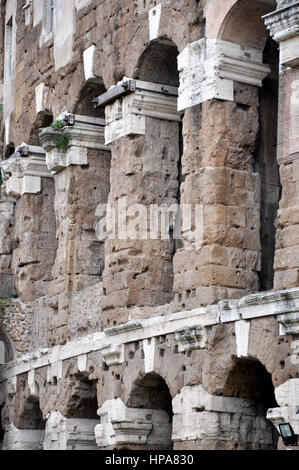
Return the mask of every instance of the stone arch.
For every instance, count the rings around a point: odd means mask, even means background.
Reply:
[[[133,77],[140,80],[149,81],[153,83],[161,83],[165,85],[175,86],[179,86],[179,76],[177,68],[177,63],[178,49],[176,45],[172,40],[166,39],[160,39],[153,41],[145,48],[140,57],[134,70]]]
[[[29,395],[23,402],[20,407],[18,415],[15,424],[18,429],[29,430],[45,430],[45,422],[42,411],[41,411],[39,399],[35,396]]]
[[[228,374],[223,389],[223,396],[226,397],[245,399],[249,400],[252,408],[255,412],[255,417],[251,418],[253,422],[250,424],[248,419],[248,426],[256,426],[256,437],[251,444],[253,449],[277,449],[278,441],[278,434],[274,426],[266,419],[267,411],[271,408],[278,407],[275,396],[275,390],[273,385],[271,376],[264,366],[260,361],[253,359],[247,359],[233,358],[233,365]],[[243,445],[241,438],[240,445]]]
[[[39,132],[41,128],[43,128],[47,127],[51,125],[53,121],[53,115],[51,112],[47,111],[42,111],[44,112],[39,112],[34,121],[32,126],[31,127],[28,139],[28,145],[40,146],[39,139]]]
[[[234,4],[225,17],[218,34],[218,39],[220,39],[238,44],[242,46],[248,46],[262,50],[264,49],[267,39],[269,34],[266,29],[263,21],[262,16],[273,11],[276,7],[276,0],[240,0]]]
[[[177,57],[179,53],[177,45],[170,39],[164,37],[153,41],[144,49],[138,61],[133,74],[133,78],[154,83],[177,87],[179,86],[179,75],[177,63]],[[183,181],[182,166],[183,144],[183,131],[182,122],[173,122],[170,124],[173,128],[173,134],[178,143],[177,149],[174,153],[177,166],[176,170],[177,190],[174,203],[180,204],[181,184]],[[181,242],[174,235],[175,227],[170,227],[170,239],[172,243],[171,254],[172,259],[177,249],[181,248]],[[173,224],[179,221],[174,219]]]
[[[96,389],[97,381],[95,380],[89,380],[88,375],[78,372],[76,373],[70,373],[67,377],[66,381],[62,384],[62,388],[60,394],[59,406],[58,407],[63,416],[67,418],[90,419],[97,419],[98,402],[97,401],[97,387]]]
[[[92,101],[94,98],[104,93],[105,93],[106,89],[103,83],[100,79],[94,79],[92,80],[88,80],[82,88],[78,96],[78,98],[75,102],[73,106],[73,110],[74,114],[83,115],[91,117],[101,118],[105,119],[105,113],[104,108],[94,108]]]
[[[172,449],[172,443],[171,439],[172,431],[172,420],[173,416],[172,403],[172,397],[168,386],[162,376],[154,372],[142,374],[133,382],[130,395],[127,404],[128,408],[134,408],[150,410],[157,410],[157,415],[153,414],[151,418],[152,420],[153,426],[148,439],[150,441],[152,433],[153,436],[153,441],[152,445],[155,450],[168,450]],[[160,434],[157,440],[156,434]]]

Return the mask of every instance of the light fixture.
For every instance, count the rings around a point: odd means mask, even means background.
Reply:
[[[290,424],[288,423],[283,423],[278,425],[283,442],[285,446],[296,446],[297,444],[297,435],[295,435],[293,430]]]

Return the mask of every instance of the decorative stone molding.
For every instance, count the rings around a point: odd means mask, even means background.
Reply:
[[[51,93],[49,87],[45,86],[45,82],[41,82],[40,84],[35,87],[35,102],[36,114],[50,112],[51,106]]]
[[[36,369],[54,364],[58,362],[88,354],[93,352],[102,350],[110,345],[118,345],[132,343],[173,333],[188,327],[195,328],[215,325],[223,323],[229,323],[241,320],[248,320],[256,318],[275,317],[286,314],[292,314],[299,311],[299,288],[292,288],[287,290],[263,292],[249,295],[237,300],[223,300],[216,305],[198,308],[191,310],[173,313],[141,320],[135,320],[122,325],[116,326],[88,335],[70,341],[65,345],[59,347],[40,349],[31,353],[23,355],[17,362],[10,362],[0,367],[0,380],[11,380],[15,382],[18,375],[23,374],[32,369]]]
[[[267,418],[276,426],[279,431],[278,424],[286,423],[290,423],[293,429],[295,434],[299,435],[299,412],[298,414],[299,406],[299,379],[290,379],[275,389],[275,394],[276,400],[279,405],[279,408],[273,408],[268,410],[267,414]]]
[[[173,428],[172,441],[184,441],[200,439],[218,439],[226,441],[240,441],[240,437],[243,442],[262,442],[266,444],[272,444],[272,432],[270,422],[267,430],[267,423],[263,417],[257,415],[257,410],[253,400],[240,398],[215,396],[206,392],[201,385],[193,386],[183,387],[181,391],[173,400]]]
[[[250,327],[250,321],[239,320],[241,321],[235,321],[235,331],[236,339],[237,353],[237,357],[242,358],[247,358],[248,356],[249,343]]]
[[[46,424],[44,446],[44,450],[98,450],[95,441],[94,430],[99,421],[99,420],[86,419],[66,418],[59,412],[52,412],[49,417]]]
[[[206,344],[207,340],[206,329],[199,325],[197,326],[184,328],[175,332],[175,339],[178,343],[178,351],[181,352],[199,348],[204,348]]]
[[[231,101],[234,101],[234,81],[262,87],[262,81],[270,71],[270,67],[262,62],[263,58],[262,51],[250,47],[244,46],[221,40],[203,38],[186,46],[178,57],[178,68],[180,75],[180,82],[178,104],[178,110],[180,111],[214,98]]]
[[[145,374],[149,373],[154,372],[155,360],[156,351],[157,343],[157,338],[149,338],[143,340],[144,363],[144,368]]]
[[[299,65],[299,1],[293,0],[286,1],[282,2],[279,2],[277,10],[268,14],[263,17],[266,26],[274,40],[280,43],[280,64],[291,67]]]
[[[181,121],[180,115],[177,111],[177,88],[161,84],[156,84],[138,80],[133,80],[135,91],[116,100],[111,104],[106,105],[105,110],[106,117],[105,140],[107,145],[121,137],[132,135],[144,135],[146,131],[145,126],[145,116],[172,121]],[[117,86],[131,80],[125,77]]]
[[[71,165],[88,165],[88,148],[93,149],[110,151],[108,147],[104,144],[104,138],[105,120],[98,118],[92,118],[84,116],[65,113],[57,119],[62,121],[62,127],[57,129],[50,127],[41,129],[39,134],[40,142],[46,153],[46,161],[48,169],[54,172],[58,172]],[[65,148],[57,148],[59,138],[65,138]]]
[[[120,364],[124,362],[124,344],[117,345],[111,344],[107,346],[106,346],[101,350],[103,359],[107,366],[115,365],[116,364]]]
[[[41,178],[46,177],[52,177],[46,166],[46,155],[44,151],[41,147],[33,146],[29,146],[23,143],[17,149],[15,153],[1,163],[1,168],[4,179],[6,183],[6,194],[18,197],[24,194],[38,194],[41,190]]]
[[[149,36],[151,42],[159,37],[160,22],[161,20],[162,8],[163,4],[161,3],[152,8],[149,11]]]
[[[3,443],[2,450],[43,450],[44,433],[45,434],[43,430],[35,430],[29,429],[25,430],[16,428],[13,423],[5,427],[5,433]]]
[[[95,433],[97,445],[101,448],[111,446],[115,446],[127,444],[169,444],[171,436],[171,423],[169,423],[169,416],[165,411],[161,410],[129,408],[123,403],[121,399],[117,399],[105,401],[102,407],[98,410],[98,414],[101,420],[101,424],[98,424],[95,429]]]
[[[299,311],[297,312],[291,313],[287,313],[280,315],[278,315],[277,319],[279,323],[279,332],[280,336],[290,334],[290,335],[294,335],[299,334]]]
[[[85,79],[86,81],[91,80],[96,78],[94,74],[94,58],[96,49],[96,45],[92,45],[83,52],[83,59],[84,69]]]
[[[35,380],[35,370],[33,369],[28,372],[28,384],[31,395],[36,398],[39,398],[39,388],[37,383]]]

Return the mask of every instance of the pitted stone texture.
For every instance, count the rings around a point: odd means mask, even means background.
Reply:
[[[55,236],[54,195],[54,183],[52,179],[42,178],[42,193],[35,195],[25,194],[17,200],[15,211],[14,248],[12,259],[12,269],[16,276],[16,287],[24,302],[28,302],[47,294],[49,283],[52,277],[51,272],[54,261],[56,246]]]
[[[0,189],[0,272],[11,273],[11,257],[13,249],[13,235],[12,233],[14,221],[14,212],[15,202],[14,198],[6,196],[4,184]]]
[[[259,289],[259,272],[261,268],[260,221],[259,213],[260,199],[260,176],[253,172],[254,155],[259,128],[258,113],[258,93],[255,87],[238,83],[235,87],[235,102],[213,100],[202,104],[202,112],[197,108],[187,111],[183,121],[183,133],[186,144],[182,160],[182,169],[185,179],[181,185],[181,206],[185,204],[202,205],[202,219],[195,233],[190,232],[183,233],[182,239],[183,247],[174,255],[174,290],[177,294],[176,299],[186,306],[192,308],[201,305],[211,304],[223,298],[234,298]],[[200,137],[192,138],[196,130]],[[201,243],[195,243],[198,239],[199,231]]]
[[[55,263],[53,269],[53,281],[51,285],[51,294],[57,294],[70,291],[79,291],[100,281],[104,265],[104,247],[102,242],[98,240],[95,234],[95,215],[97,204],[106,204],[109,188],[110,152],[88,149],[88,166],[71,166],[55,175],[55,205],[57,249]]]
[[[146,117],[146,135],[132,138],[122,138],[112,144],[111,188],[108,203],[117,210],[123,200],[127,208],[135,204],[142,204],[149,220],[149,205],[153,204],[170,206],[177,202],[178,180],[179,143],[179,132],[178,123]],[[142,240],[134,240],[131,233],[118,234],[119,240],[108,239],[105,243],[106,262],[103,280],[107,295],[103,302],[103,324],[107,326],[126,322],[128,318],[127,308],[133,306],[139,307],[161,305],[170,301],[173,297],[172,288],[173,277],[172,272],[172,256],[174,248],[174,240],[149,239],[149,232],[149,223],[145,235],[148,239]],[[128,220],[134,221],[134,216],[127,217]]]

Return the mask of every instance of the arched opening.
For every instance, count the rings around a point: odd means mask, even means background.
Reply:
[[[15,151],[15,147],[13,143],[9,143],[5,148],[4,157],[4,159],[8,159]]]
[[[141,56],[136,67],[133,77],[139,80],[171,86],[179,87],[179,75],[177,63],[178,50],[175,44],[169,39],[161,38],[150,43]],[[182,121],[178,122],[169,122],[164,124],[170,128],[165,133],[172,136],[171,140],[166,140],[163,146],[163,157],[165,169],[162,168],[162,176],[165,180],[165,188],[171,180],[173,191],[168,191],[166,200],[161,202],[180,205],[180,186],[184,179],[182,172],[183,139],[182,130]],[[180,232],[180,218],[178,213],[170,215],[169,233],[169,237],[171,245],[169,262],[171,263],[176,252],[181,246],[181,241],[177,236]],[[163,130],[156,137],[158,140],[163,134]],[[148,127],[154,128],[154,124]],[[172,265],[171,272],[173,272]]]
[[[38,146],[40,145],[39,140],[39,132],[41,128],[43,128],[47,127],[51,125],[53,121],[53,114],[49,112],[40,112],[35,120],[30,132],[28,139],[28,145]]]
[[[238,0],[230,10],[223,22],[218,35],[219,39],[220,39],[238,44],[242,46],[248,46],[262,50],[263,50],[266,43],[268,34],[266,30],[262,16],[276,9],[277,4],[275,0]]]
[[[105,119],[105,112],[104,108],[95,108],[92,102],[93,99],[102,94],[106,92],[104,84],[100,82],[96,81],[91,81],[89,80],[82,89],[78,100],[75,104],[73,113],[80,115],[83,115],[91,117],[95,117]]]
[[[97,411],[98,409],[96,380],[90,380],[83,374],[71,374],[69,377],[69,381],[68,385],[69,389],[67,401],[64,416],[68,418],[91,419],[98,419]]]
[[[269,408],[274,408],[278,406],[275,397],[274,388],[271,377],[264,366],[258,360],[235,359],[235,363],[229,374],[222,394],[226,397],[244,398],[249,400],[255,411],[255,417],[248,417],[247,425],[250,433],[254,427],[255,430],[252,436],[255,440],[252,442],[243,442],[240,438],[240,445],[244,448],[250,448],[264,450],[277,449],[279,435],[272,423],[266,419],[266,415]]]
[[[149,443],[152,439],[153,448],[157,450],[171,450],[173,446],[171,438],[172,434],[172,421],[173,417],[172,398],[168,387],[164,379],[159,375],[155,373],[149,373],[141,378],[136,380],[132,389],[127,405],[130,408],[137,408],[151,410],[159,410],[160,414],[156,423],[153,420],[153,427],[148,439]],[[155,444],[155,434],[159,430],[160,440],[159,445]]]
[[[275,244],[276,231],[275,222],[281,194],[281,188],[279,170],[276,157],[277,151],[277,133],[278,111],[279,69],[279,53],[277,43],[270,38],[268,38],[264,51],[264,62],[271,66],[271,72],[263,82],[263,86],[259,91],[260,113],[260,128],[255,158],[256,170],[260,175],[261,179],[261,227],[260,231],[261,245],[261,254],[260,291],[272,290],[274,281],[274,266]]]
[[[263,21],[262,16],[274,10],[277,5],[275,0],[239,0],[230,10],[223,23],[218,36],[219,39],[254,48],[263,52],[263,63],[270,66],[271,72],[263,81],[263,85],[259,90],[259,128],[256,138],[254,157],[254,169],[260,176],[261,182],[260,225],[261,259],[261,269],[259,273],[260,291],[272,290],[274,280],[274,263],[276,230],[275,225],[281,192],[279,172],[277,161],[277,140],[278,106],[279,64],[279,57],[278,44],[271,39]]]
[[[31,396],[25,400],[21,413],[18,418],[17,428],[27,430],[45,430],[45,423],[38,398]]]

